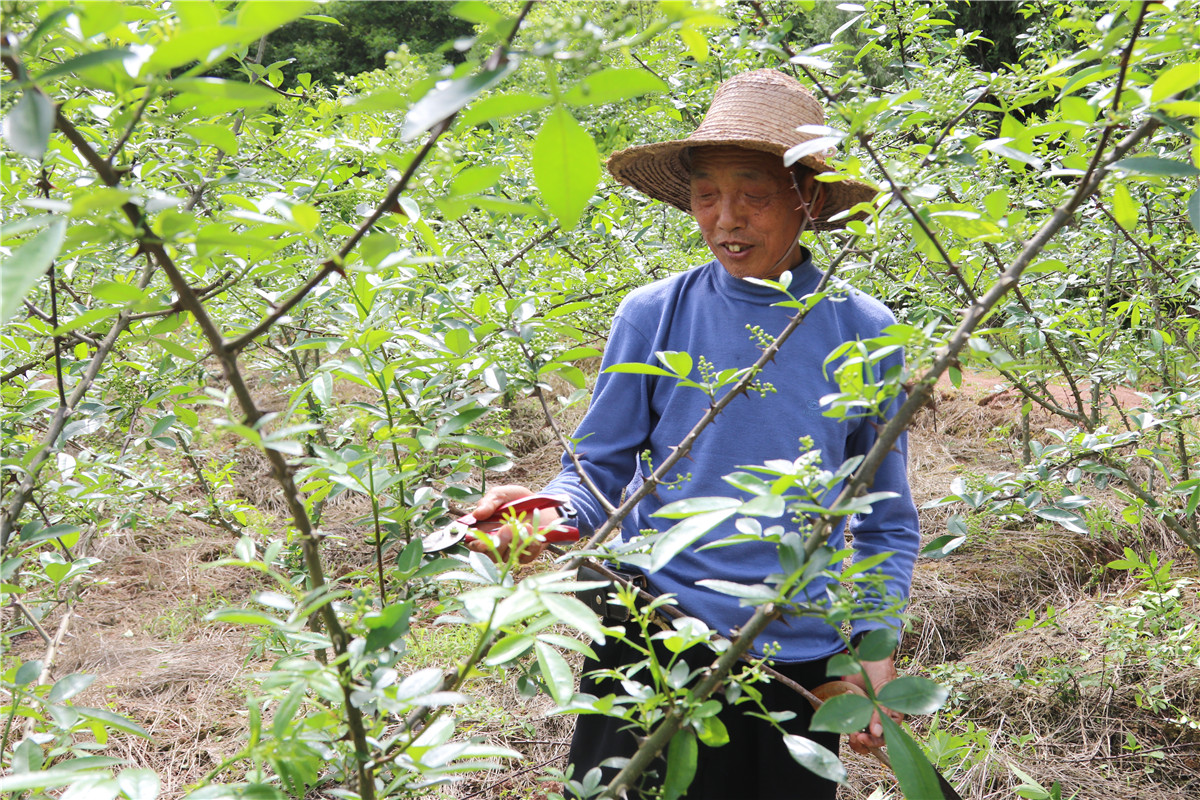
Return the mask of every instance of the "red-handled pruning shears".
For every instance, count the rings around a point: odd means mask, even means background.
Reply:
[[[525,516],[535,511],[553,509],[561,519],[574,518],[574,512],[568,501],[563,497],[541,494],[532,494],[501,506],[487,519],[478,519],[472,514],[465,515],[447,525],[432,532],[423,537],[423,548],[426,553],[437,552],[447,549],[466,538],[474,539],[476,532],[492,532],[500,528],[513,516]],[[547,542],[573,542],[579,539],[578,528],[561,524],[538,531]]]

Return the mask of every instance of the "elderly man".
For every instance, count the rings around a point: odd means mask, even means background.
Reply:
[[[776,70],[758,70],[734,77],[719,87],[703,123],[685,140],[634,147],[612,155],[607,166],[617,179],[692,215],[716,260],[631,292],[616,314],[603,366],[629,362],[655,363],[657,351],[683,351],[706,359],[715,371],[748,366],[761,354],[750,327],[774,334],[786,327],[791,310],[775,306],[780,293],[745,278],[772,278],[791,270],[790,292],[798,297],[813,291],[822,275],[799,240],[802,231],[837,229],[851,207],[875,195],[870,187],[854,181],[819,182],[815,176],[830,169],[818,155],[807,156],[791,170],[783,165],[784,152],[812,136],[797,131],[798,126],[823,124],[823,114],[815,98],[794,79]],[[808,437],[828,468],[868,451],[875,440],[875,420],[838,421],[823,415],[819,398],[838,389],[824,369],[825,356],[844,341],[874,337],[893,320],[885,306],[851,289],[816,306],[759,377],[774,390],[738,397],[698,439],[670,486],[646,497],[622,525],[626,539],[648,529],[665,530],[675,521],[652,516],[664,504],[685,498],[738,494],[722,477],[747,465],[798,457],[798,438]],[[707,396],[666,377],[601,371],[588,412],[575,435],[577,459],[597,487],[614,503],[638,473],[661,463],[708,408]],[[689,798],[834,797],[836,787],[791,760],[778,732],[737,705],[721,712],[730,742],[702,752]],[[701,546],[735,532],[731,519],[647,577],[651,592],[674,594],[681,609],[728,636],[749,616],[737,599],[696,585],[707,577],[752,584],[782,570],[775,546],[764,541],[702,551]],[[896,493],[850,524],[856,559],[892,552],[878,569],[885,577],[888,600],[899,605],[906,601],[919,542],[916,513],[906,479],[905,441],[901,441],[878,472],[872,490]],[[839,633],[822,620],[800,616],[773,622],[755,644],[754,653],[771,652],[773,666],[807,687],[826,681],[826,660],[844,649]],[[578,780],[609,757],[630,755],[638,744],[621,720],[590,714],[579,718],[570,756]],[[569,497],[584,535],[606,519],[600,503],[583,487],[572,461],[564,455],[563,470],[543,491]],[[766,708],[795,713],[783,726],[836,750],[838,737],[806,731],[812,711],[799,696],[776,683],[761,687]],[[645,657],[626,642],[609,640],[587,670],[611,669]],[[479,504],[477,517],[530,492],[522,486],[492,488]],[[850,741],[856,751],[882,744],[882,725],[876,720]],[[891,659],[867,664],[867,676],[877,688],[896,676]],[[580,690],[600,695],[621,690],[618,685],[585,675]],[[816,583],[800,598],[821,603],[827,583]],[[897,620],[855,623],[854,637]],[[841,547],[845,533],[840,525],[829,540]],[[512,532],[503,530],[499,546],[506,552]],[[900,363],[898,354],[881,369]]]

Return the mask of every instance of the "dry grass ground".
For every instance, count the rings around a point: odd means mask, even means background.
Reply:
[[[1105,575],[1102,566],[1136,540],[1178,560],[1177,574],[1197,575],[1196,565],[1155,530],[1129,531],[1116,526],[1102,535],[1085,536],[1044,529],[975,530],[968,543],[945,560],[920,562],[913,591],[914,630],[903,652],[908,671],[955,676],[955,713],[939,721],[939,734],[960,739],[970,755],[952,761],[947,771],[966,799],[997,800],[1013,796],[1012,763],[1047,785],[1060,780],[1063,798],[1086,800],[1182,800],[1200,795],[1200,734],[1185,721],[1173,726],[1144,704],[1137,688],[1153,674],[1144,662],[1121,666],[1123,672],[1073,684],[1068,669],[1061,681],[1020,679],[1068,666],[1078,675],[1095,675],[1106,661],[1105,608],[1130,606],[1137,590],[1128,578]],[[98,582],[83,597],[55,662],[55,677],[78,671],[99,676],[80,701],[131,716],[152,734],[151,740],[115,737],[108,753],[157,770],[163,778],[163,798],[175,798],[240,747],[247,728],[245,697],[254,672],[267,669],[251,632],[202,621],[207,612],[223,604],[240,605],[261,586],[251,572],[211,564],[231,552],[234,536],[177,514],[163,524],[93,541],[91,553],[103,559]],[[1014,403],[987,380],[941,390],[937,409],[923,415],[911,436],[909,463],[918,504],[942,496],[955,476],[1008,470],[1018,452]],[[440,798],[497,800],[541,797],[547,787],[537,781],[547,767],[563,767],[570,720],[550,715],[550,700],[519,697],[512,674],[501,680],[476,680],[469,688],[477,701],[461,715],[467,732],[523,752],[523,760],[502,771],[481,774],[439,791]],[[517,406],[509,417],[517,463],[502,481],[537,486],[557,471],[560,449],[535,407]],[[366,509],[361,502],[345,501],[327,511],[325,527],[346,537],[330,545],[331,574],[342,575],[369,567],[372,559],[354,520]],[[258,508],[267,527],[276,526],[282,506],[257,453],[239,450],[235,491]],[[1191,668],[1163,677],[1157,694],[1200,718],[1200,646],[1196,647]],[[852,781],[842,798],[896,797],[892,777],[872,761],[848,755]],[[420,666],[448,666],[456,656],[453,638],[423,622],[414,635],[412,656]],[[922,520],[927,540],[945,531],[945,509],[927,509]],[[1040,619],[1053,606],[1056,624],[1017,630],[1031,611]],[[42,642],[28,635],[15,642],[19,653],[38,658]],[[1158,759],[1128,750],[1126,734],[1166,755]],[[1187,613],[1200,620],[1194,586],[1182,599]],[[569,431],[581,411],[573,408],[562,423]],[[1047,422],[1035,413],[1034,428]]]

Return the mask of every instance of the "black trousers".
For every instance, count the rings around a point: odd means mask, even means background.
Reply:
[[[695,777],[685,797],[690,800],[834,800],[837,784],[815,775],[791,758],[779,732],[765,721],[744,712],[760,710],[752,701],[729,706],[719,694],[723,707],[718,716],[728,731],[729,742],[716,748],[700,744]],[[638,747],[634,732],[622,729],[628,724],[623,720],[601,715],[579,715],[568,758],[574,767],[573,779],[581,782],[588,771],[610,757],[631,757]],[[789,733],[802,735],[837,753],[839,742],[838,734],[807,732],[813,709],[800,695],[778,682],[754,684],[769,712],[794,711],[795,717],[781,725]],[[596,649],[597,660],[586,659],[579,691],[602,697],[611,693],[624,694],[619,684],[609,679],[595,680],[588,672],[633,664],[644,657],[625,641],[610,638]],[[826,660],[796,664],[774,664],[778,671],[809,689],[826,682]],[[660,785],[666,773],[666,758],[659,757],[652,768],[657,777],[644,777],[638,791],[629,793],[630,799],[646,797],[646,791]],[[709,666],[717,657],[703,645],[686,650],[682,657],[694,668]],[[603,767],[604,783],[611,781],[619,770]],[[626,628],[629,636],[640,637],[640,632],[633,626]],[[660,663],[664,663],[668,654],[660,647]]]

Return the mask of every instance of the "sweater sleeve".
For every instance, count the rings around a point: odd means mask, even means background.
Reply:
[[[575,454],[589,477],[612,505],[618,505],[622,491],[633,479],[638,470],[638,455],[647,448],[652,425],[650,399],[653,377],[649,375],[607,372],[607,367],[624,362],[649,363],[653,359],[648,339],[619,313],[614,321],[588,411],[573,436]],[[601,504],[582,482],[575,466],[567,453],[563,455],[561,472],[543,489],[545,493],[569,496],[577,511],[581,536],[589,536],[608,519]]]
[[[894,606],[898,611],[903,609],[909,597],[914,566],[920,546],[918,515],[912,496],[907,475],[907,436],[905,432],[898,440],[881,465],[869,490],[873,492],[894,492],[899,496],[873,504],[871,513],[854,517],[849,521],[848,532],[853,535],[854,562],[882,553],[893,554],[873,570],[885,576],[884,597],[878,598],[880,607]],[[877,440],[877,420],[862,420],[848,437],[847,455],[865,455]],[[893,615],[884,620],[857,620],[852,626],[852,633],[856,634],[887,626],[900,632],[903,626],[899,617]],[[906,399],[901,395],[893,400],[886,412],[889,419]],[[901,357],[887,360],[883,369],[903,363]]]

